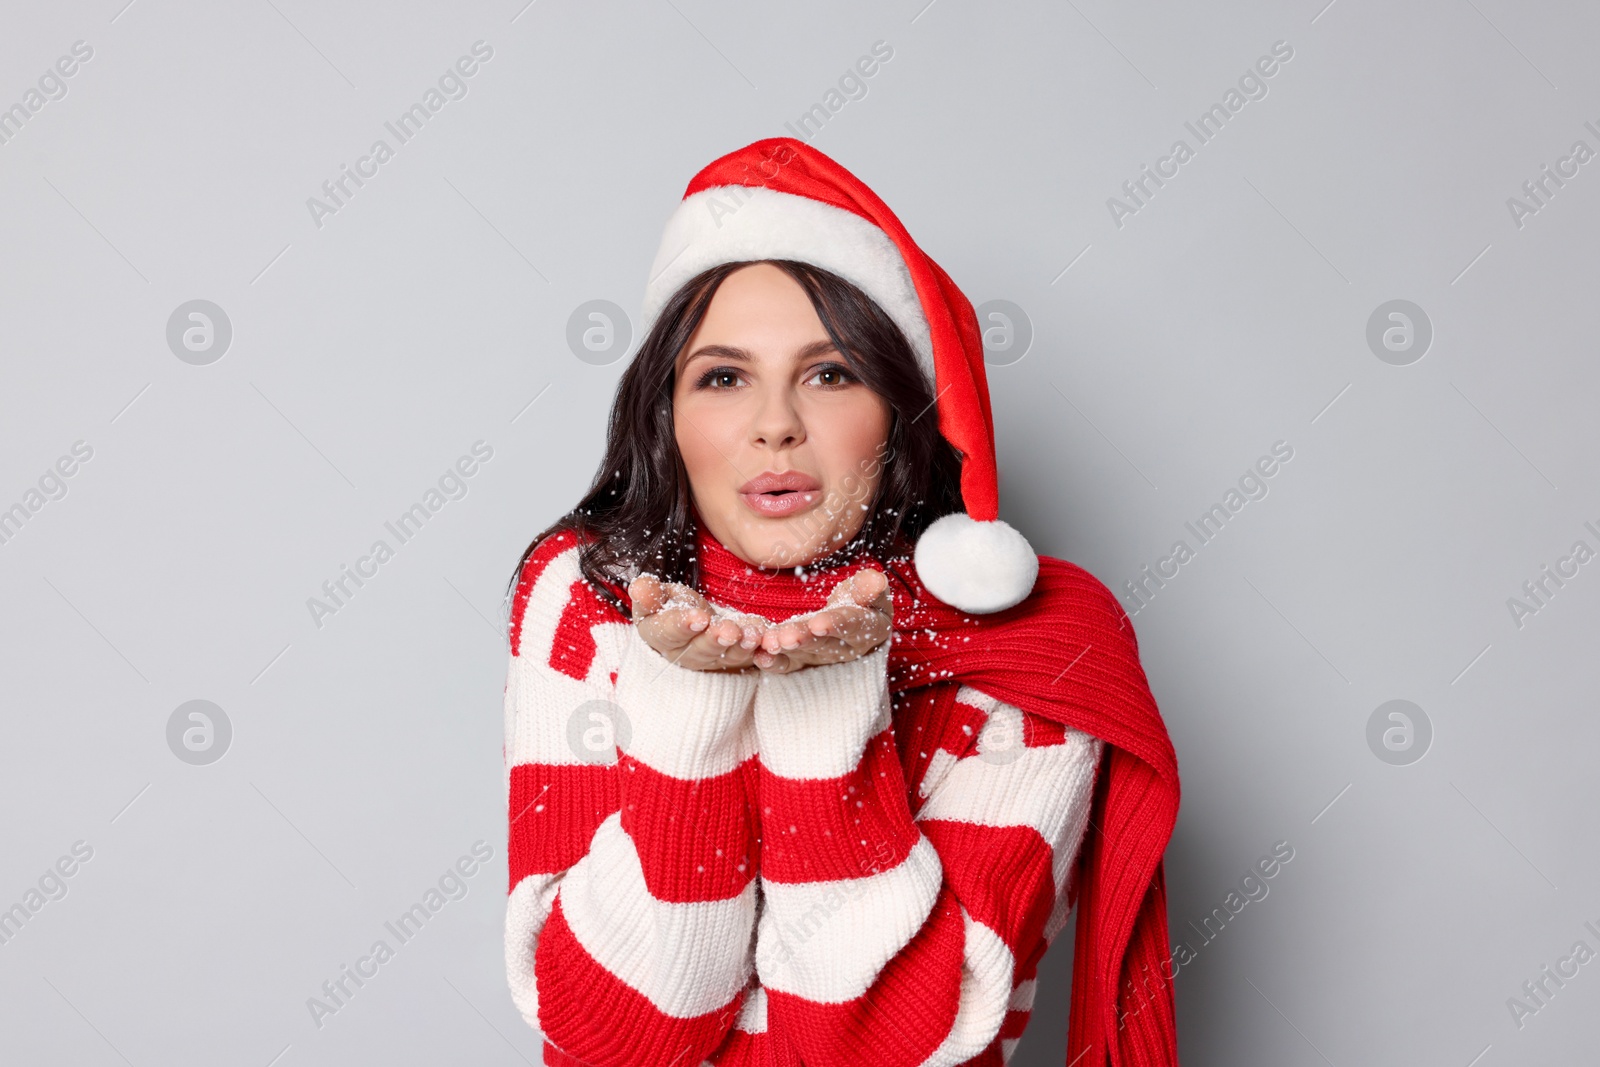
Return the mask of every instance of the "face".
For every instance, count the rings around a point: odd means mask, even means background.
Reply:
[[[729,274],[717,289],[702,320],[677,359],[673,403],[676,442],[688,475],[694,507],[711,534],[740,559],[755,566],[788,567],[806,564],[843,546],[860,530],[881,475],[891,421],[889,404],[852,375],[800,285],[775,265],[754,264]]]

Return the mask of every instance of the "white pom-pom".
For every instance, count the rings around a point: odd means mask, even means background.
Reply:
[[[914,560],[919,577],[930,592],[943,601],[968,613],[985,614],[1001,611],[1023,601],[1031,591],[1038,573],[1038,557],[1022,534],[1003,521],[976,521],[963,512],[945,515],[932,523],[916,542]]]

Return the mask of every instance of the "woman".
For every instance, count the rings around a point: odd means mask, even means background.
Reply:
[[[505,712],[510,884],[506,923],[507,979],[524,1018],[543,1034],[546,1065],[847,1064],[1002,1064],[1031,1014],[1038,961],[1078,902],[1069,1063],[1176,1064],[1161,855],[1177,812],[1177,764],[1142,673],[1131,628],[1113,595],[1080,568],[1037,555],[998,517],[992,426],[976,320],[970,304],[866,185],[817,151],[789,138],[757,142],[704,168],[668,224],[646,293],[644,341],[618,386],[606,454],[587,497],[528,547],[515,580]]]

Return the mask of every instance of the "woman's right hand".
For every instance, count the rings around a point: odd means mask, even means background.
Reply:
[[[708,602],[696,591],[687,585],[663,582],[651,575],[640,575],[629,586],[633,620],[643,640],[659,654],[680,667],[705,671],[734,671],[756,668],[753,657],[765,630],[764,620],[756,616],[718,617]]]

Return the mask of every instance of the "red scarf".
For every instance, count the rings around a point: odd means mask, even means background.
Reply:
[[[887,682],[895,695],[946,681],[967,684],[1009,704],[1100,738],[1107,744],[1090,814],[1091,829],[1082,846],[1067,1062],[1072,1067],[1176,1067],[1177,1057],[1162,856],[1176,820],[1180,792],[1175,754],[1139,662],[1134,632],[1118,601],[1097,579],[1071,563],[1041,555],[1037,583],[1027,600],[998,614],[970,615],[936,600],[922,586],[909,559],[890,560],[890,568],[862,554],[847,564],[807,573],[752,569],[703,530],[697,534],[701,592],[717,603],[776,621],[822,607],[836,583],[866,565],[889,572],[895,612]]]

